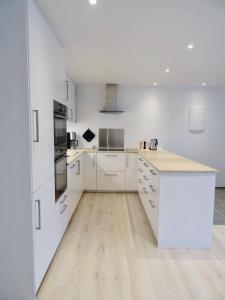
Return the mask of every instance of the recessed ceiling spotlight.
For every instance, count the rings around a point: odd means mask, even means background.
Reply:
[[[154,81],[153,86],[157,86],[158,84],[159,83],[155,82]]]
[[[94,5],[96,5],[97,4],[97,0],[89,0],[89,4]]]
[[[202,84],[203,87],[207,85],[206,84],[204,81]]]
[[[168,68],[166,68],[165,71],[167,73],[171,72],[172,71]]]
[[[194,45],[192,44],[188,44],[187,48],[189,49],[193,49],[194,47]]]

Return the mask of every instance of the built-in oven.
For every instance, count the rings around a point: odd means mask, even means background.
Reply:
[[[67,131],[66,127],[67,113],[67,107],[63,104],[56,101],[54,101],[54,140],[55,162],[55,200],[57,201],[62,194],[63,194],[67,187],[67,154],[66,156],[67,148]]]
[[[56,159],[55,160],[55,196],[56,202],[60,197],[63,193],[64,193],[67,188],[67,157],[63,155],[62,156]]]

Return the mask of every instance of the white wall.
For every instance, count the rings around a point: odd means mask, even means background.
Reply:
[[[15,1],[1,0],[0,5],[0,49],[0,101],[1,105],[0,114],[0,139],[1,143],[0,154],[0,164],[1,168],[0,179],[0,201],[1,205],[0,216],[0,299],[9,300],[31,300],[35,298],[34,291],[34,285],[32,223],[31,180],[31,166],[29,104],[28,86],[27,41],[26,0]]]
[[[120,108],[125,110],[126,112],[120,115],[99,114],[99,110],[103,106],[105,94],[105,89],[103,85],[87,85],[83,84],[78,86],[78,101],[77,124],[69,127],[69,130],[75,130],[81,135],[88,128],[93,130],[97,135],[99,127],[125,128],[125,147],[138,147],[139,141],[144,140],[148,141],[156,136],[159,140],[160,146],[177,153],[219,169],[220,173],[217,177],[217,186],[225,186],[225,88],[163,88],[165,89],[156,88],[125,86],[119,86],[118,91],[118,103]],[[191,133],[188,129],[188,113],[190,105],[201,105],[207,107],[207,127],[204,133]],[[80,142],[80,146],[90,147],[94,145],[98,146],[98,137],[91,143],[86,143],[83,138],[79,137]]]

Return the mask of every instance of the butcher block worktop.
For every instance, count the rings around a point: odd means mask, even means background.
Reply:
[[[216,173],[219,171],[215,169],[200,163],[193,161],[181,156],[167,151],[163,149],[158,149],[157,151],[151,150],[145,149],[147,150],[138,150],[139,154],[143,156],[154,167],[160,172],[189,172],[212,173]]]

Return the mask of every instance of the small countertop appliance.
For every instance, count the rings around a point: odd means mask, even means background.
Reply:
[[[159,141],[155,138],[156,139],[151,139],[150,144],[149,150],[157,150],[158,142]]]
[[[67,132],[67,149],[76,149],[76,148],[78,145],[78,141],[76,136],[76,132]]]

